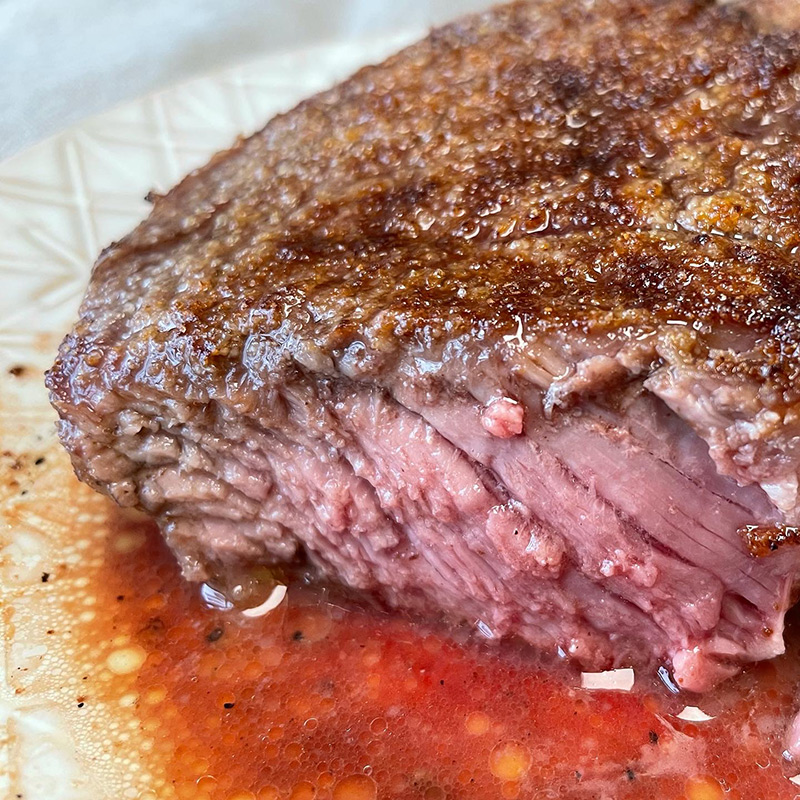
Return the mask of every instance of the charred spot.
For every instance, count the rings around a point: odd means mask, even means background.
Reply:
[[[592,78],[575,65],[558,59],[546,62],[543,71],[543,76],[550,86],[555,96],[556,101],[560,102],[566,109],[576,106],[585,96],[592,86]]]
[[[708,244],[712,239],[711,235],[706,233],[699,233],[694,237],[693,241],[697,246],[702,247]]]

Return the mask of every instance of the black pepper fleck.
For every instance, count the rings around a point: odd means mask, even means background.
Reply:
[[[627,768],[625,771],[626,776],[629,781],[633,781],[637,778],[634,772],[631,768]]]
[[[34,462],[35,465],[38,466],[44,463],[46,458],[42,457],[38,457]]]
[[[231,709],[233,708],[235,704],[231,702],[227,702],[223,704],[223,707],[226,709]]]
[[[41,581],[42,583],[46,583],[48,582],[50,577],[50,573],[46,572],[43,572],[41,576]]]
[[[77,705],[78,708],[80,708],[84,707],[85,703],[83,702],[78,702]]]
[[[206,637],[207,641],[212,643],[218,641],[222,636],[224,632],[222,627],[217,627],[212,630],[208,633]]]
[[[301,641],[303,638],[303,634],[301,630],[298,630],[293,633],[292,638],[295,641]]]
[[[649,736],[650,742],[653,744],[657,744],[659,741],[659,737],[658,735],[655,731],[651,730],[649,732]]]

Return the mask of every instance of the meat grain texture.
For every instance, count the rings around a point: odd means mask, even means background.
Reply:
[[[151,512],[192,580],[250,564],[305,559],[323,576],[380,597],[387,605],[473,624],[492,637],[514,636],[590,669],[666,663],[684,689],[705,690],[750,662],[783,652],[782,628],[800,563],[784,527],[800,524],[800,311],[800,36],[738,6],[686,0],[549,0],[511,4],[434,31],[428,38],[294,109],[218,156],[155,202],[151,217],[97,260],[79,318],[46,379],[78,477],[125,505]],[[742,533],[757,524],[761,546],[756,558]]]

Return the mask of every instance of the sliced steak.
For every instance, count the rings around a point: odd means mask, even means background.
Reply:
[[[270,122],[157,199],[150,218],[99,257],[79,318],[46,379],[78,477],[120,502],[153,513],[192,580],[251,564],[306,559],[322,576],[376,595],[391,606],[478,625],[487,637],[517,636],[592,670],[630,663],[669,663],[682,686],[702,691],[749,662],[783,652],[782,628],[800,563],[789,527],[799,524],[800,365],[800,38],[790,31],[771,32],[740,8],[686,0],[554,0],[509,5],[435,31],[429,38]]]

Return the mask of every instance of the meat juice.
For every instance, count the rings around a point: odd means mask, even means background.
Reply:
[[[81,550],[80,565],[65,555],[39,583],[41,598],[69,584],[70,593],[44,638],[69,640],[74,661],[71,696],[61,696],[67,714],[78,719],[102,707],[118,707],[135,722],[108,752],[135,752],[127,797],[154,798],[331,800],[483,798],[684,798],[691,800],[794,798],[798,791],[788,778],[796,772],[782,757],[783,735],[794,710],[800,673],[800,638],[790,623],[787,656],[757,665],[709,695],[672,694],[656,676],[641,674],[633,691],[581,690],[579,676],[563,666],[544,665],[530,652],[443,629],[433,621],[414,621],[342,599],[333,590],[295,583],[277,609],[258,619],[208,605],[198,585],[185,582],[154,525],[140,516],[130,517],[73,480],[63,455],[54,449],[42,465],[23,463],[16,482],[17,505],[8,505],[11,524],[27,519],[35,502],[37,514],[59,518]],[[32,478],[31,492],[23,498],[26,471],[48,470],[46,477]]]

